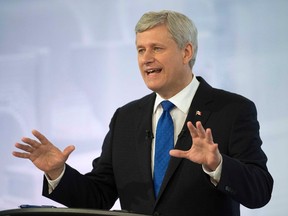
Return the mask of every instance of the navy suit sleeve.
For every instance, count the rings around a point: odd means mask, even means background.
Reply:
[[[266,167],[267,158],[261,148],[262,142],[259,135],[259,124],[257,120],[257,112],[254,103],[250,101],[246,101],[239,109],[229,136],[229,147],[226,154],[222,154],[223,158],[223,163],[221,179],[218,185],[218,189],[231,196],[232,198],[248,208],[258,208],[263,206],[269,202],[271,196],[273,184],[273,180]]]

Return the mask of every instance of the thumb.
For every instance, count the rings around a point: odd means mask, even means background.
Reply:
[[[174,150],[170,150],[169,154],[171,155],[169,156],[180,158],[187,158],[187,151],[185,151],[173,149]]]
[[[64,155],[67,159],[69,157],[71,153],[75,150],[75,146],[73,145],[69,145],[71,146],[66,147],[63,152]]]

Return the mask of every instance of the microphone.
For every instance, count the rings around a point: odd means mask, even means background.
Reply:
[[[146,139],[151,139],[151,141],[154,137],[153,133],[149,130],[144,131],[146,132],[145,140]]]

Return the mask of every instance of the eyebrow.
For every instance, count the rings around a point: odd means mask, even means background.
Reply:
[[[166,46],[160,43],[150,43],[152,44],[148,44],[148,46],[154,47],[157,46],[162,46],[162,47]],[[141,45],[137,45],[137,42],[136,45],[137,48],[145,47],[146,46],[139,44]]]

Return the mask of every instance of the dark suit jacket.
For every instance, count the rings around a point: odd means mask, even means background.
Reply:
[[[93,161],[93,170],[86,175],[82,175],[68,165],[64,175],[58,186],[51,194],[47,193],[47,181],[44,179],[43,194],[48,197],[69,207],[108,209],[112,207],[115,201],[119,197],[122,209],[138,213],[161,215],[167,216],[172,215],[228,216],[240,215],[239,203],[249,208],[256,208],[264,206],[270,199],[273,185],[273,180],[266,167],[267,157],[261,149],[262,142],[259,136],[259,127],[256,110],[254,103],[244,97],[221,90],[214,89],[205,82],[202,78],[198,77],[200,85],[192,102],[186,122],[191,120],[195,125],[195,121],[201,121],[205,128],[211,128],[215,144],[219,143],[219,148],[223,158],[223,165],[221,178],[216,188],[211,182],[208,175],[204,173],[201,166],[185,159],[171,158],[169,166],[157,199],[155,201],[151,171],[152,111],[156,95],[153,93],[119,108],[115,113],[110,124],[110,129],[104,141],[101,156]],[[179,149],[188,150],[191,146],[192,141],[185,122],[175,147]],[[197,115],[195,111],[200,111],[201,115]]]

